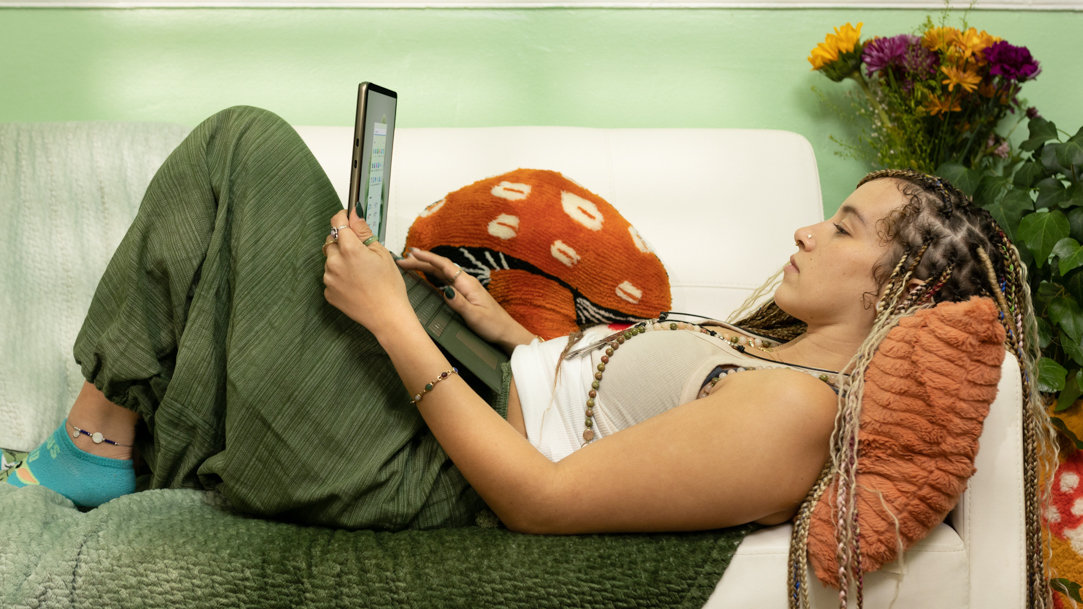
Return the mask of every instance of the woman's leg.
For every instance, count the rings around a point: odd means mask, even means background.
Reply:
[[[163,165],[149,187],[139,213],[104,274],[74,349],[85,376],[108,400],[139,415],[136,443],[151,469],[151,487],[216,487],[239,508],[256,513],[348,527],[432,526],[467,522],[481,503],[408,405],[408,396],[373,336],[323,301],[321,250],[330,216],[342,207],[321,168],[289,125],[268,112],[250,108],[234,108],[215,115],[196,128]]]
[[[42,485],[66,496],[79,506],[93,507],[117,497],[135,491],[135,481],[132,452],[138,415],[109,401],[98,389],[86,382],[74,403],[68,417],[43,445],[31,453],[8,477],[7,482],[16,487]]]

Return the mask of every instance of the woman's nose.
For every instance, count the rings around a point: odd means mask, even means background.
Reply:
[[[811,245],[813,238],[813,233],[810,228],[804,227],[797,230],[794,234],[795,244],[800,248],[808,249]]]

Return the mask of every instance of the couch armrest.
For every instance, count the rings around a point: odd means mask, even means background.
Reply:
[[[1022,399],[1022,385],[1017,360],[1010,352],[1004,359],[998,394],[984,423],[976,463],[977,469],[958,505],[949,517],[949,522],[959,533],[969,551],[971,607],[994,608],[1022,608],[1026,603],[1025,530],[1025,510],[1023,476],[1022,414],[1020,406]]]

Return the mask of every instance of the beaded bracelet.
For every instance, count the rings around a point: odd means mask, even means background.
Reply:
[[[453,374],[458,374],[457,368],[453,367],[451,369],[443,372],[437,377],[429,383],[424,386],[423,391],[414,396],[410,403],[412,406],[416,406],[423,398],[428,393],[432,391],[436,384],[446,379]]]

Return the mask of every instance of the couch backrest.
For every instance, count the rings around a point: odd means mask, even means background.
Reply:
[[[462,186],[521,167],[555,170],[609,201],[635,226],[664,263],[670,275],[674,310],[724,318],[796,252],[793,237],[796,228],[820,221],[823,215],[816,161],[810,144],[801,135],[785,131],[741,129],[607,129],[560,127],[497,127],[489,128],[402,128],[397,131],[392,162],[388,247],[401,249],[408,226],[423,208]],[[352,130],[344,127],[303,127],[298,130],[315,153],[344,200],[348,184]]]

